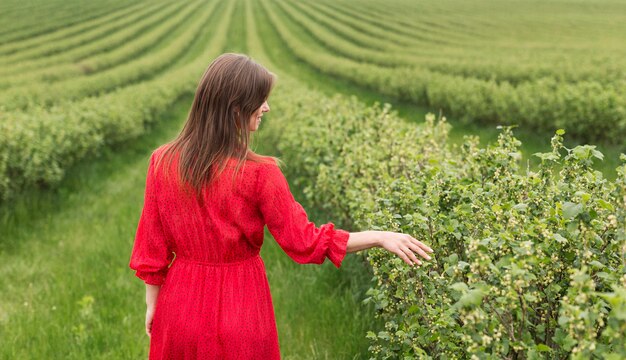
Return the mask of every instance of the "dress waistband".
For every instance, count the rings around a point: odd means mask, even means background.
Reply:
[[[220,267],[227,266],[235,266],[242,265],[253,262],[257,260],[262,260],[259,254],[254,256],[240,261],[230,262],[207,262],[188,259],[180,258],[176,258],[173,263],[174,264],[178,262],[197,265],[208,266]]]

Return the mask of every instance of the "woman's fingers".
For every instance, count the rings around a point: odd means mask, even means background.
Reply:
[[[412,265],[411,261],[409,257],[406,252],[401,249],[400,247],[396,253],[401,259],[409,265]]]
[[[145,328],[147,336],[150,337],[151,337],[151,329],[153,320],[154,310],[155,309],[148,309],[146,312]]]
[[[414,264],[421,265],[422,263],[415,255],[411,248],[406,248],[405,252],[408,256],[413,262]],[[414,265],[410,263],[409,265]]]
[[[422,265],[422,261],[418,257],[418,256],[427,260],[431,260],[431,256],[427,253],[431,253],[434,251],[428,246],[407,234],[396,233],[392,233],[390,241],[383,245],[387,250],[396,254],[405,262],[409,265]]]
[[[418,254],[422,257],[427,260],[431,260],[431,258],[424,250],[424,249],[413,243],[408,244],[408,246],[411,250]]]
[[[416,239],[414,239],[417,244],[421,248],[425,251],[431,253],[435,252],[433,250],[433,249],[428,246],[420,241],[419,241]]]
[[[423,258],[427,260],[431,260],[431,257],[427,254],[425,249],[420,246],[420,244],[425,247],[429,249],[430,249],[420,242],[411,236],[407,234],[403,234],[403,239],[400,240],[401,245],[408,247],[411,251],[416,253],[418,254]],[[410,256],[413,255],[412,253]]]
[[[411,236],[410,238],[412,243],[416,245],[424,251],[429,253],[433,253],[433,252],[432,248],[431,248],[425,244]]]
[[[417,254],[423,258],[427,260],[431,260],[431,258],[427,252],[433,253],[433,251],[431,248],[409,235],[407,235],[409,240],[406,245],[408,249],[407,250],[407,254],[415,264],[421,265],[423,263],[414,255]]]

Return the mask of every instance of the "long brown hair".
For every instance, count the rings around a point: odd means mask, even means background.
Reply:
[[[278,162],[276,158],[257,154],[249,149],[250,137],[249,123],[252,115],[268,98],[275,81],[275,75],[246,55],[230,53],[225,53],[214,60],[205,71],[198,86],[193,103],[182,131],[173,141],[169,142],[157,162],[157,166],[166,158],[165,172],[169,169],[174,154],[179,153],[178,172],[182,183],[193,189],[198,199],[201,199],[202,188],[213,181],[226,168],[226,161],[231,158],[238,159],[233,178],[248,159],[257,162],[272,160]]]

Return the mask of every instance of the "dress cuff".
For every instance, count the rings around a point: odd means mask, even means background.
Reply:
[[[151,285],[155,285],[159,286],[162,285],[165,279],[165,275],[159,272],[154,273],[150,272],[148,272],[136,271],[136,276],[141,279],[147,284]]]
[[[328,257],[333,264],[338,268],[340,268],[342,262],[345,257],[347,249],[347,244],[349,237],[350,232],[340,229],[335,229],[333,237],[331,239],[331,243],[328,250]]]

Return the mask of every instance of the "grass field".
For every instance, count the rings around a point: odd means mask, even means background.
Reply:
[[[0,317],[1,358],[144,358],[148,342],[142,330],[143,318],[143,285],[128,268],[128,260],[143,196],[147,159],[152,149],[173,137],[181,127],[192,98],[186,94],[168,107],[150,131],[137,140],[123,142],[97,156],[90,156],[72,167],[55,191],[30,189],[14,201],[3,204],[0,243],[1,282]],[[358,258],[348,258],[340,273],[329,264],[320,267],[297,265],[283,254],[268,232],[262,255],[266,262],[276,312],[282,355],[288,359],[354,359],[367,352],[367,343],[364,334],[374,321],[371,310],[361,304],[371,274]],[[246,28],[232,27],[222,51],[246,52]],[[178,62],[183,64],[201,53],[202,40],[210,40],[206,32]],[[259,140],[259,151],[272,154],[273,149]],[[235,9],[243,11],[241,2]]]
[[[30,194],[2,209],[0,272],[4,275],[0,281],[0,333],[1,343],[0,358],[12,359],[21,358],[143,358],[146,354],[148,341],[142,329],[144,310],[143,296],[144,286],[127,267],[137,220],[141,209],[148,157],[152,149],[173,136],[180,128],[191,99],[185,96],[162,116],[161,123],[148,134],[135,142],[120,145],[115,152],[108,151],[98,158],[84,161],[74,167],[56,193],[44,192]],[[368,347],[362,335],[373,320],[360,303],[367,281],[371,276],[356,258],[348,258],[341,273],[329,264],[321,267],[297,265],[284,255],[268,232],[262,256],[265,260],[276,312],[282,351],[285,358],[353,359],[355,354],[364,353]]]
[[[427,112],[443,113],[453,126],[450,141],[461,144],[465,135],[479,135],[482,144],[494,141],[499,133],[496,124],[512,122],[521,126],[514,131],[522,142],[523,163],[538,164],[532,153],[548,151],[555,128],[565,128],[567,146],[594,140],[606,158],[596,166],[612,180],[620,153],[626,150],[625,56],[626,6],[613,0],[506,1],[484,0],[473,2],[449,0],[435,2],[400,0],[388,2],[344,0],[319,2],[260,0],[141,1],[113,0],[99,2],[6,0],[0,6],[0,272],[0,358],[145,358],[148,342],[143,332],[143,286],[127,267],[142,200],[148,156],[154,148],[175,136],[185,119],[197,81],[208,63],[222,52],[245,52],[279,75],[279,85],[357,97],[365,106],[386,101],[408,122],[419,126]],[[361,258],[350,254],[339,272],[331,265],[303,266],[293,263],[267,234],[263,251],[275,307],[282,353],[285,359],[368,359],[367,331],[380,326],[372,307],[361,304],[373,273]],[[263,134],[263,125],[255,141],[258,152],[277,155],[275,134]],[[332,214],[310,209],[312,220],[332,221]],[[282,110],[274,107],[267,120]],[[305,196],[295,187],[296,199]]]

